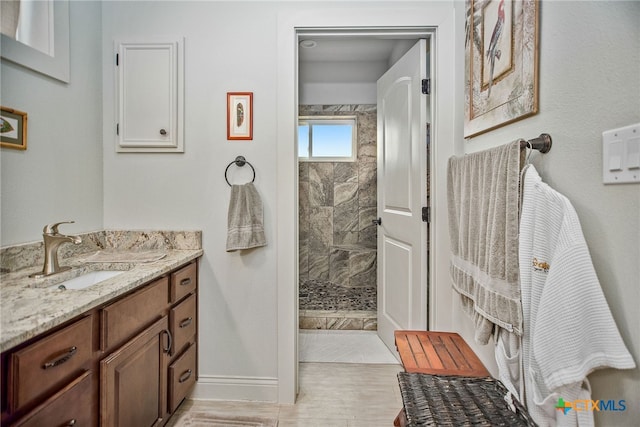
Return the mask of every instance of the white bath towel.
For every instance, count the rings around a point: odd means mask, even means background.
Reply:
[[[448,164],[448,204],[451,251],[450,273],[453,288],[460,294],[464,311],[471,316],[475,324],[475,341],[481,344],[487,344],[495,326],[501,327],[517,334],[521,335],[522,321],[519,286],[518,254],[519,173],[520,169],[520,145],[518,141],[509,144],[457,158],[452,156]]]
[[[253,183],[248,183],[243,185],[232,185],[228,215],[228,226],[226,248],[226,252],[257,247],[266,246],[266,241],[263,224],[263,208],[261,199]]]
[[[544,184],[534,167],[530,166],[525,174],[520,231],[520,260],[524,330],[522,341],[526,402],[530,414],[539,425],[589,425],[593,423],[592,413],[576,414],[576,410],[565,413],[554,408],[560,396],[567,401],[589,395],[587,375],[596,369],[609,367],[621,369],[634,369],[635,364],[620,335],[597,278],[576,212],[568,199]]]

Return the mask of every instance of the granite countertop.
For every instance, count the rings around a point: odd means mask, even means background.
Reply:
[[[201,256],[203,252],[201,248],[178,249],[172,248],[130,248],[108,249],[119,256],[124,253],[133,261],[137,258],[142,262],[123,262],[118,259],[113,259],[119,262],[107,262],[109,257],[100,256],[106,251],[101,250],[72,257],[60,261],[60,265],[71,266],[73,269],[45,278],[38,279],[28,278],[30,274],[39,272],[43,266],[24,268],[0,275],[0,352],[4,352],[85,312],[105,303],[161,276]],[[55,285],[86,272],[96,270],[122,270],[123,273],[84,289],[60,289]],[[93,260],[106,262],[86,262],[93,256]],[[153,252],[160,255],[156,257],[148,257]]]

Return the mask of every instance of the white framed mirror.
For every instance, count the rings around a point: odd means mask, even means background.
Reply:
[[[37,23],[33,27],[43,31],[38,31],[30,34],[28,30],[20,29],[23,33],[17,36],[21,41],[4,34],[6,26],[11,26],[3,20],[9,15],[3,12],[3,17],[0,47],[0,56],[4,59],[49,76],[68,83],[70,78],[69,49],[69,0],[48,0],[44,1],[24,0],[9,2],[3,2],[3,10],[6,4],[12,3],[19,6],[22,17],[29,16],[33,17]]]

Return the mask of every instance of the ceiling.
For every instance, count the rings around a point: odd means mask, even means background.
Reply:
[[[300,84],[313,83],[369,83],[376,82],[381,75],[414,44],[417,37],[412,39],[400,38],[381,38],[381,36],[352,36],[300,35],[301,44],[298,49],[299,57],[299,80]],[[303,42],[312,40],[317,44],[312,48],[306,48],[302,47]]]

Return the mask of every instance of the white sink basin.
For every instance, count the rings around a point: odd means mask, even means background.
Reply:
[[[51,288],[79,290],[88,288],[101,282],[119,275],[126,271],[110,270],[99,270],[97,271],[92,271],[80,276],[52,285]]]

